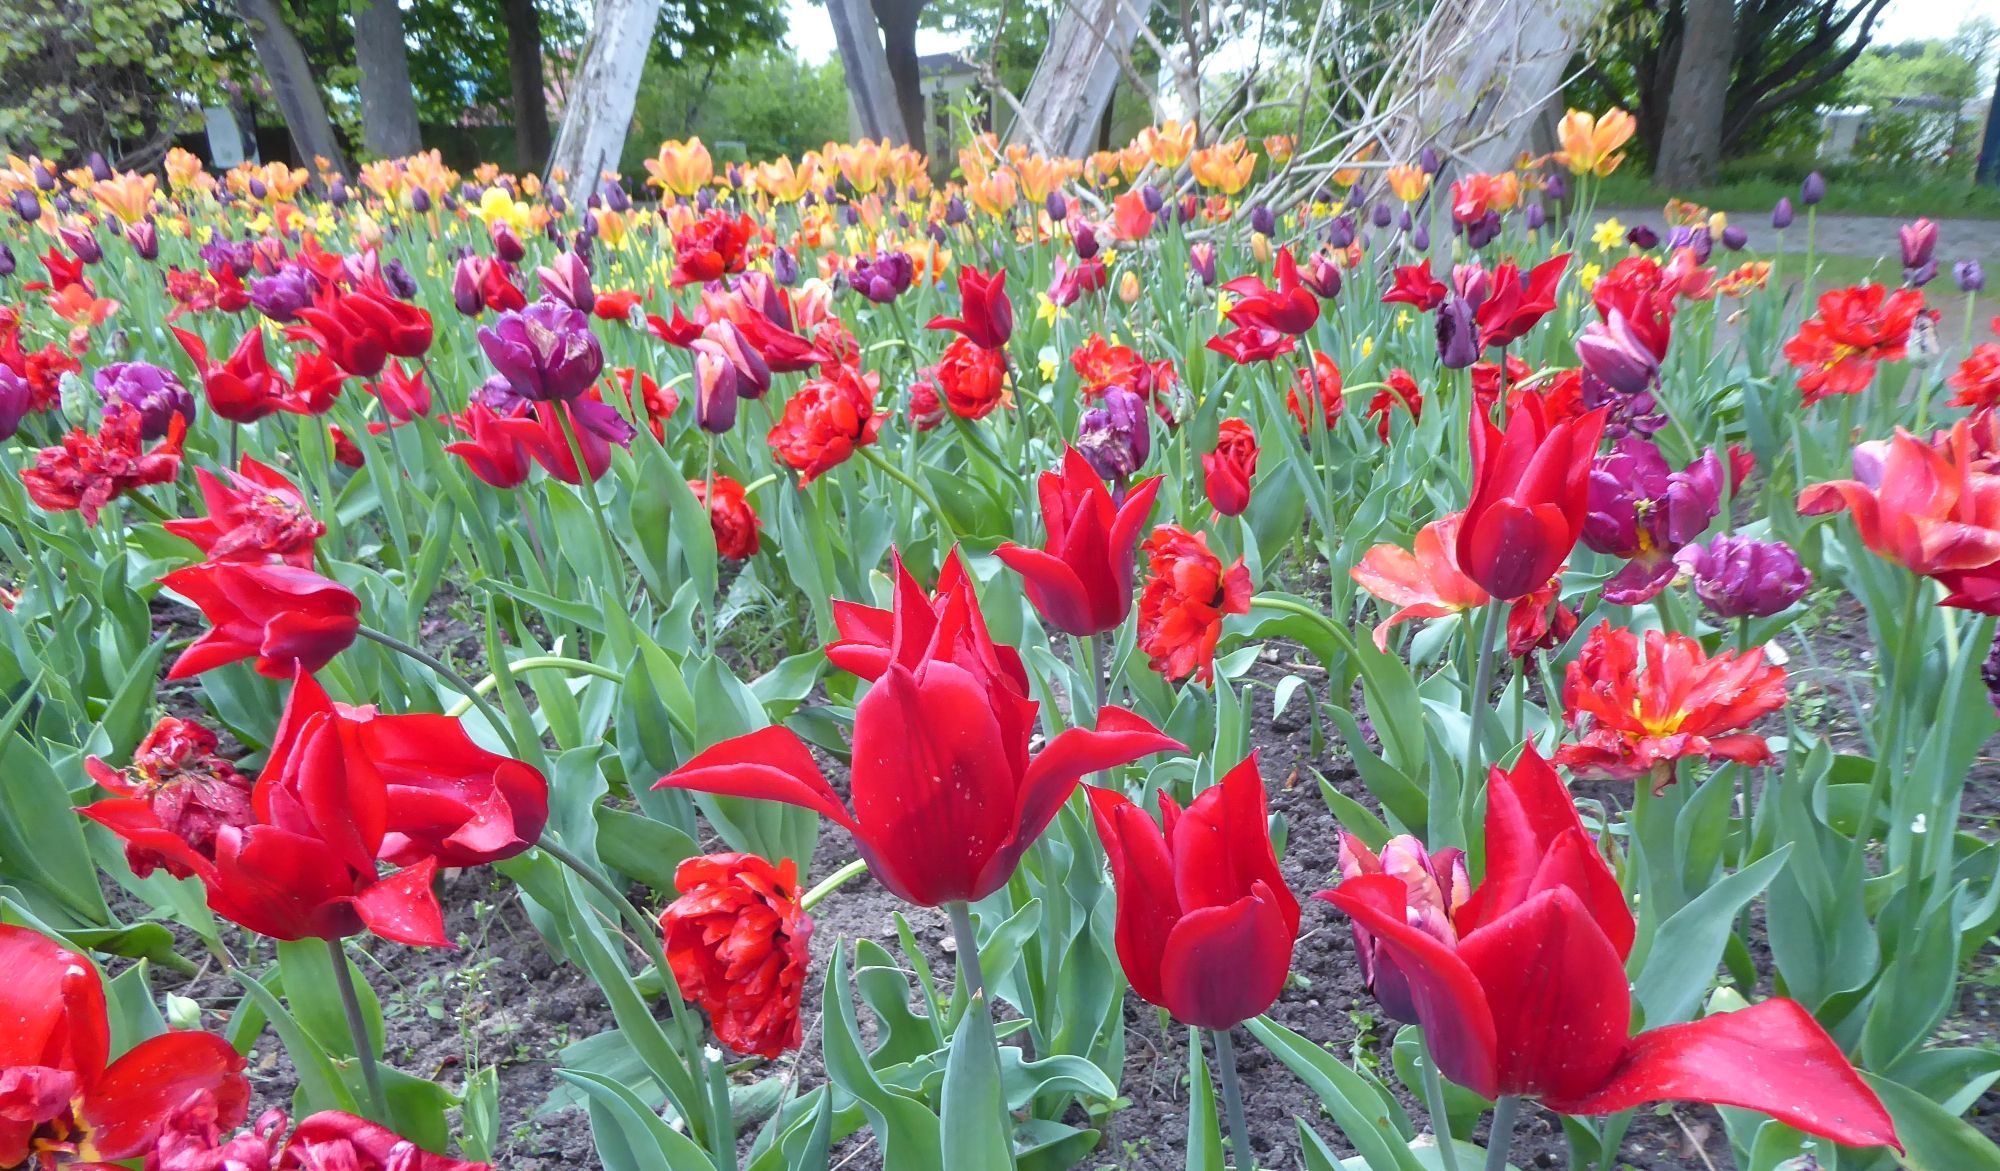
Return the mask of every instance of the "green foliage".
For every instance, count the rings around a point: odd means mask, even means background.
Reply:
[[[77,161],[80,155],[96,149],[113,158],[132,156],[158,158],[197,100],[210,95],[222,80],[208,62],[208,35],[180,0],[10,0],[0,30],[0,147]]]
[[[838,60],[808,66],[781,46],[740,53],[724,61],[650,68],[641,84],[621,168],[626,175],[645,175],[641,160],[652,155],[661,141],[699,135],[719,162],[796,154],[848,137],[847,95]]]

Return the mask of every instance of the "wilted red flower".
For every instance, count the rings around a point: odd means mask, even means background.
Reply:
[[[78,810],[133,845],[157,852],[192,873],[203,884],[211,910],[250,931],[284,940],[335,939],[370,931],[386,939],[421,946],[448,946],[440,908],[431,887],[439,861],[430,855],[386,876],[377,871],[390,823],[390,796],[383,774],[354,740],[354,720],[334,707],[311,677],[301,670],[275,734],[267,763],[253,791],[254,823],[221,827],[208,854],[158,819],[150,803],[136,798],[111,798]]]
[[[1362,936],[1385,1009],[1408,1011],[1431,1039],[1431,1051],[1445,1077],[1485,1097],[1532,1096],[1559,1115],[1607,1115],[1662,1099],[1711,1102],[1765,1112],[1791,1126],[1852,1146],[1896,1142],[1893,1121],[1829,1036],[1799,1004],[1783,999],[1631,1034],[1631,988],[1624,968],[1637,931],[1619,884],[1578,816],[1563,783],[1530,743],[1513,771],[1493,768],[1487,788],[1485,881],[1467,897],[1449,896],[1448,909],[1433,905],[1438,892],[1412,874],[1362,873],[1317,896],[1347,913]]]
[[[667,955],[682,994],[708,1014],[717,1037],[736,1052],[774,1058],[801,1045],[800,1003],[810,964],[809,944],[814,923],[800,906],[795,862],[787,858],[776,866],[755,854],[721,853],[687,858],[676,868],[675,885],[680,895],[660,913],[660,921]]]
[[[19,473],[30,499],[44,511],[79,511],[87,524],[95,525],[101,509],[117,496],[140,486],[172,482],[178,474],[185,420],[179,413],[172,415],[167,436],[150,451],[141,450],[143,419],[137,408],[123,402],[115,404],[94,435],[79,427],[66,434],[58,446],[38,450],[34,465]]]
[[[329,425],[328,432],[332,447],[333,457],[336,463],[349,468],[359,468],[365,466],[365,456],[357,445],[337,426]]]
[[[1205,492],[1211,504],[1221,516],[1238,516],[1247,508],[1259,453],[1254,430],[1241,418],[1228,418],[1219,422],[1217,446],[1212,452],[1202,456]]]
[[[1192,533],[1176,524],[1159,525],[1142,546],[1148,560],[1149,577],[1139,599],[1138,649],[1149,655],[1149,665],[1171,681],[1193,675],[1204,684],[1212,678],[1213,659],[1225,614],[1248,614],[1252,587],[1248,571],[1241,558],[1226,569],[1208,546],[1205,533]]]
[[[1418,264],[1396,267],[1393,271],[1392,287],[1382,297],[1382,302],[1408,304],[1420,312],[1430,312],[1442,304],[1450,291],[1447,285],[1432,275],[1430,258],[1426,258]]]
[[[1761,647],[1745,653],[1721,652],[1710,658],[1695,639],[1677,632],[1647,631],[1642,664],[1640,636],[1605,622],[1591,632],[1578,658],[1568,666],[1563,692],[1566,725],[1580,734],[1579,742],[1561,747],[1554,760],[1582,778],[1631,780],[1649,776],[1656,793],[1675,780],[1676,763],[1687,756],[1758,766],[1772,759],[1764,737],[1743,730],[1786,704],[1785,670],[1765,663]]]
[[[315,672],[352,643],[359,626],[359,599],[346,587],[311,570],[281,564],[212,561],[172,572],[158,580],[168,589],[190,600],[213,626],[178,657],[169,670],[167,678],[184,678],[251,657],[257,672],[272,678],[290,678],[296,669]]]
[[[1335,428],[1344,411],[1343,383],[1341,371],[1331,356],[1322,351],[1313,351],[1309,376],[1307,368],[1303,367],[1294,372],[1292,384],[1287,394],[1287,407],[1305,433],[1310,433],[1311,421],[1306,404],[1307,400],[1316,400],[1324,427],[1329,433]]]
[[[236,472],[223,471],[226,481],[205,469],[195,471],[207,515],[199,518],[174,519],[163,522],[166,530],[198,546],[208,560],[261,562],[275,559],[304,570],[312,567],[315,541],[326,532],[326,526],[312,515],[302,494],[282,473],[244,454]]]
[[[1902,360],[1915,318],[1925,309],[1922,292],[1909,288],[1889,289],[1882,285],[1866,284],[1823,292],[1818,302],[1818,314],[1802,322],[1796,335],[1785,343],[1783,351],[1790,364],[1800,370],[1798,385],[1807,406],[1833,394],[1858,394],[1867,388],[1879,362]]]
[[[748,242],[757,230],[748,215],[732,217],[717,208],[680,230],[674,240],[676,266],[671,278],[674,287],[717,280],[727,274],[743,272]]]
[[[961,305],[958,317],[936,316],[927,325],[927,329],[949,329],[961,334],[976,346],[985,349],[1003,349],[1011,336],[1014,310],[1005,289],[1006,271],[1000,268],[989,276],[977,268],[961,266],[958,277]]]
[[[232,1127],[246,1117],[249,1095],[244,1060],[222,1037],[199,1031],[172,1031],[144,1040],[112,1061],[110,1022],[103,980],[88,958],[28,928],[0,923],[0,1020],[7,1023],[0,1040],[0,1167],[53,1171],[57,1166],[103,1168],[148,1154],[169,1122],[169,1107],[200,1095],[221,1122]]]
[[[1226,318],[1240,329],[1272,330],[1289,335],[1303,334],[1317,322],[1320,311],[1319,299],[1301,281],[1295,259],[1290,248],[1279,249],[1275,266],[1276,286],[1269,286],[1257,275],[1245,275],[1224,283],[1223,287],[1238,298],[1226,313]]]
[[[948,346],[934,370],[934,380],[951,412],[969,420],[977,420],[1012,401],[1006,385],[1008,370],[1005,350],[980,348],[967,337],[958,337]]]
[[[199,852],[212,858],[218,833],[225,827],[246,825],[254,820],[251,803],[251,783],[226,759],[216,754],[217,736],[201,724],[163,716],[140,743],[127,767],[115,770],[97,755],[86,758],[85,771],[97,785],[119,796],[140,799],[151,805],[155,818]],[[125,857],[134,874],[142,879],[163,866],[176,878],[190,878],[192,873],[175,859],[128,842]]]
[[[1093,818],[1110,864],[1117,895],[1115,941],[1120,963],[1135,993],[1188,1025],[1226,1030],[1268,1009],[1284,988],[1299,927],[1301,908],[1280,874],[1268,828],[1266,796],[1254,753],[1201,793],[1184,812],[1163,790],[1160,825],[1123,795],[1108,789],[1087,787]]]
[[[697,499],[707,507],[719,555],[729,559],[746,560],[758,551],[761,522],[747,500],[743,485],[727,475],[718,475],[714,478],[712,495],[707,484],[699,480],[691,480],[687,483]]]
[[[712,747],[660,782],[660,786],[774,800],[816,811],[849,831],[874,877],[899,898],[924,907],[980,899],[1001,888],[1084,775],[1182,746],[1139,717],[1117,707],[1101,708],[1096,729],[1069,727],[1031,755],[1038,711],[1018,652],[992,642],[963,564],[955,553],[944,564],[935,596],[927,595],[897,559],[893,612],[837,601],[834,616],[843,638],[826,649],[834,664],[875,683],[855,706],[851,776],[852,812],[826,781],[801,739],[777,725]]]
[[[786,403],[783,415],[767,436],[775,455],[785,464],[801,473],[800,487],[849,458],[858,448],[874,443],[884,420],[874,401],[880,376],[874,373],[862,374],[855,366],[839,365],[804,383]]]
[[[1177,380],[1171,359],[1149,361],[1129,347],[1110,343],[1102,334],[1093,333],[1070,354],[1070,364],[1079,376],[1082,393],[1088,398],[1100,398],[1111,386],[1118,386],[1151,401],[1155,412],[1170,428],[1177,424],[1172,392]]]
[[[1088,638],[1120,627],[1131,611],[1136,547],[1160,485],[1159,476],[1137,483],[1116,506],[1104,483],[1078,451],[1067,447],[1060,472],[1043,472],[1038,479],[1038,492],[1047,535],[1043,548],[1037,550],[1005,541],[995,552],[998,559],[1022,577],[1025,592],[1043,620],[1063,632]]]
[[[2000,343],[1981,343],[1975,347],[1948,378],[1948,383],[1956,392],[1949,405],[1974,408],[1990,407],[2000,403]],[[2000,333],[2000,319],[1996,319],[1993,327]]]
[[[1390,438],[1392,413],[1400,406],[1411,418],[1413,424],[1421,418],[1424,397],[1413,376],[1404,368],[1398,367],[1391,370],[1385,378],[1386,388],[1375,392],[1368,403],[1366,417],[1377,420],[1377,431],[1381,441],[1386,444]]]
[[[1499,599],[1511,600],[1543,588],[1569,555],[1580,535],[1588,507],[1588,481],[1607,412],[1602,408],[1581,419],[1550,423],[1537,396],[1526,396],[1520,409],[1510,411],[1504,433],[1483,416],[1472,419],[1473,494],[1457,539],[1457,561],[1461,570]]]

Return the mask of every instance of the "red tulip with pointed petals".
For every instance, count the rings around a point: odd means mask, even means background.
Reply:
[[[773,727],[722,743],[695,757],[656,786],[773,800],[814,810],[847,829],[876,879],[905,902],[926,906],[981,899],[1001,887],[1084,775],[1182,746],[1130,711],[1102,708],[1097,729],[1070,728],[1031,756],[1037,709],[1017,652],[991,642],[964,566],[954,552],[941,574],[937,594],[928,596],[898,560],[893,611],[847,606],[837,616],[846,638],[827,649],[834,663],[875,682],[855,707],[851,776],[852,812],[824,779],[804,744],[789,730]]]
[[[1608,410],[1603,407],[1578,419],[1549,423],[1537,396],[1526,396],[1509,412],[1504,432],[1482,416],[1472,420],[1473,493],[1457,538],[1459,568],[1498,599],[1510,601],[1542,588],[1568,557],[1579,538],[1588,509],[1588,481]]]
[[[970,339],[976,347],[992,350],[1004,348],[1010,338],[1013,324],[1013,308],[1005,290],[1006,272],[1000,269],[989,275],[976,268],[966,266],[959,269],[960,312],[957,317],[937,316],[926,325],[930,329],[950,329]]]
[[[296,668],[315,672],[352,643],[359,626],[359,600],[348,588],[311,570],[288,565],[239,562],[210,562],[175,571],[161,578],[159,583],[193,602],[213,626],[176,659],[167,677],[186,678],[245,658],[255,658],[257,672],[273,678],[289,678]]]
[[[1120,793],[1093,787],[1087,789],[1098,834],[1108,856],[1117,893],[1115,941],[1120,962],[1136,994],[1187,1024],[1226,1030],[1267,1010],[1283,989],[1300,923],[1300,906],[1280,875],[1268,829],[1265,790],[1253,754],[1183,809],[1162,792],[1162,826]]]
[[[1530,744],[1513,770],[1493,769],[1488,789],[1485,882],[1448,916],[1414,916],[1406,880],[1386,873],[1356,876],[1317,896],[1345,911],[1373,942],[1377,982],[1389,966],[1403,983],[1442,1074],[1485,1097],[1532,1096],[1557,1114],[1609,1114],[1659,1100],[1697,1101],[1757,1110],[1800,1130],[1848,1145],[1897,1145],[1893,1121],[1832,1040],[1801,1006],[1784,998],[1630,1036],[1631,994],[1625,968],[1636,930],[1618,882],[1580,821],[1560,779]]]
[[[1061,472],[1043,472],[1037,485],[1048,539],[1040,550],[1005,542],[995,553],[1001,562],[1021,576],[1025,593],[1045,622],[1064,633],[1087,638],[1122,626],[1132,608],[1137,546],[1161,482],[1157,476],[1138,483],[1117,505],[1103,482],[1074,448],[1068,448]]]
[[[1247,275],[1226,282],[1223,287],[1238,298],[1226,314],[1228,321],[1242,329],[1270,330],[1293,336],[1303,334],[1317,323],[1320,311],[1319,299],[1302,283],[1291,248],[1279,249],[1275,266],[1276,286],[1268,286],[1259,276]]]
[[[1555,307],[1556,292],[1571,257],[1565,252],[1537,265],[1524,276],[1512,262],[1498,265],[1492,275],[1492,293],[1474,310],[1483,344],[1488,347],[1505,347],[1521,337]]]

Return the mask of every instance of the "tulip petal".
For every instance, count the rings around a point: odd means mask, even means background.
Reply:
[[[1579,896],[1565,886],[1539,893],[1461,940],[1457,954],[1478,981],[1494,1011],[1499,1092],[1565,1097],[1586,1093],[1603,1082],[1620,1059],[1629,1033],[1631,999],[1622,959]]]
[[[1646,1032],[1631,1040],[1620,1062],[1605,1081],[1585,1094],[1544,1099],[1550,1109],[1569,1115],[1609,1114],[1659,1100],[1702,1102],[1760,1111],[1800,1130],[1852,1146],[1899,1145],[1890,1116],[1825,1031],[1804,1008],[1791,1000],[1773,999],[1744,1009]]]
[[[1407,924],[1407,888],[1401,879],[1384,874],[1354,877],[1317,896],[1335,905],[1376,938],[1394,964],[1407,985],[1428,1045],[1444,1076],[1490,1099],[1500,1093],[1500,1069],[1496,1066],[1497,1038],[1495,1022],[1485,989],[1459,954],[1439,940]]]
[[[1199,908],[1181,917],[1168,937],[1160,971],[1162,1006],[1184,1023],[1215,1029],[1228,1029],[1267,1010],[1282,991],[1295,945],[1295,919],[1289,919],[1281,897],[1260,881],[1249,894],[1228,905]]]
[[[1229,905],[1261,881],[1272,891],[1296,931],[1299,907],[1280,874],[1271,841],[1264,786],[1254,753],[1228,772],[1215,786],[1203,791],[1177,821],[1171,838],[1177,898],[1183,912],[1190,913],[1198,908]]]
[[[813,810],[852,831],[859,831],[856,821],[823,776],[802,741],[787,728],[773,726],[716,744],[652,786],[769,800]]]
[[[424,858],[416,864],[395,872],[372,884],[353,899],[354,909],[370,931],[386,939],[415,946],[450,947],[451,943],[445,932],[441,909],[432,887],[437,868],[436,858]]]
[[[1151,753],[1186,750],[1183,745],[1158,730],[1144,718],[1122,708],[1108,706],[1100,710],[1097,729],[1071,728],[1061,733],[1030,760],[1018,791],[1014,834],[1015,860],[1042,832],[1083,776],[1125,764]]]
[[[286,1145],[286,1165],[301,1163],[298,1152],[324,1147],[336,1150],[351,1150],[356,1163],[363,1167],[395,1168],[399,1171],[475,1171],[488,1165],[470,1163],[422,1150],[409,1140],[382,1126],[357,1116],[336,1111],[321,1111],[301,1120]]]
[[[1159,977],[1169,937],[1180,913],[1173,899],[1173,863],[1163,834],[1148,815],[1120,793],[1089,786],[1086,791],[1101,842],[1109,861],[1118,901],[1115,923],[1115,942],[1120,964],[1134,992],[1150,1004],[1165,1004]]]
[[[72,1071],[87,1079],[103,1068],[109,1048],[108,1019],[101,981],[86,958],[35,931],[14,925],[0,925],[0,1024],[0,1068],[42,1066]]]
[[[193,1094],[210,1093],[217,1111],[216,1123],[225,1133],[240,1124],[247,1114],[250,1087],[242,1072],[247,1062],[222,1037],[204,1032],[169,1032],[141,1042],[112,1063],[85,1098],[81,1119],[88,1129],[86,1152],[89,1158],[108,1161],[132,1158],[148,1153],[164,1124]]]
[[[1044,551],[1008,543],[995,549],[995,557],[1022,578],[1024,591],[1035,608],[1049,624],[1066,633],[1095,629],[1095,617],[1088,591],[1074,569],[1060,558]]]

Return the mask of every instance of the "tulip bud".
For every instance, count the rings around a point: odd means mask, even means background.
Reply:
[[[1214,244],[1205,241],[1191,245],[1189,258],[1191,267],[1205,287],[1213,287],[1217,278],[1217,262]]]
[[[1276,227],[1275,216],[1271,209],[1266,205],[1260,204],[1252,208],[1250,216],[1250,223],[1253,231],[1267,237],[1273,235]]]
[[[1434,146],[1426,145],[1419,153],[1419,167],[1424,173],[1435,176],[1442,170],[1443,161],[1441,156]]]
[[[1300,282],[1325,301],[1336,298],[1341,291],[1342,281],[1338,267],[1324,251],[1312,255],[1299,271]]]
[[[841,212],[842,222],[849,227],[856,227],[860,225],[860,211],[854,204],[843,205]]]
[[[452,286],[452,294],[454,305],[461,314],[470,317],[477,317],[485,306],[481,288],[484,266],[492,262],[482,257],[465,256],[459,259],[455,268]]]
[[[1335,218],[1329,225],[1327,231],[1328,244],[1337,249],[1344,249],[1354,242],[1356,229],[1355,221],[1351,214],[1344,214]]]
[[[1087,260],[1096,256],[1101,249],[1093,227],[1087,222],[1080,221],[1072,230],[1072,238],[1075,251],[1079,259]]]
[[[605,181],[601,188],[604,206],[610,210],[622,213],[630,208],[631,202],[621,183],[615,179]]]
[[[796,283],[799,278],[799,269],[795,259],[788,249],[780,247],[772,254],[772,278],[778,283],[788,287]]]
[[[1649,250],[1659,245],[1660,238],[1657,232],[1648,225],[1638,224],[1629,229],[1626,235],[1627,242],[1634,247],[1644,250]]]
[[[25,378],[6,365],[0,363],[0,440],[10,439],[16,434],[22,421],[30,411],[34,401],[34,390]]]
[[[959,195],[955,194],[950,197],[947,203],[945,215],[945,223],[950,226],[957,226],[963,224],[968,218],[969,213],[963,200]]]
[[[1926,218],[1922,218],[1898,228],[1905,282],[1912,287],[1920,287],[1935,277],[1938,268],[1935,256],[1938,231],[1936,223]]]
[[[58,236],[69,250],[81,261],[87,265],[96,263],[103,258],[102,247],[92,231],[84,227],[65,227],[58,229]]]
[[[180,1030],[198,1030],[204,1027],[199,1003],[191,998],[174,993],[168,993],[165,997],[165,1018],[170,1028]]]
[[[1705,546],[1688,546],[1675,558],[1680,568],[1691,577],[1694,591],[1711,613],[1722,618],[1765,617],[1781,612],[1797,602],[1809,589],[1813,578],[1791,546],[1779,541],[1760,541],[1725,533],[1714,538]]]
[[[1045,198],[1045,211],[1050,220],[1059,223],[1066,219],[1068,214],[1068,202],[1060,192],[1052,191]]]
[[[24,189],[17,189],[12,196],[12,207],[17,217],[26,223],[33,223],[39,220],[42,210],[40,201],[33,193]]]
[[[1484,247],[1492,242],[1502,231],[1502,220],[1497,212],[1489,210],[1482,218],[1467,226],[1466,239],[1469,246],[1476,250]]]
[[[525,244],[511,226],[503,222],[496,221],[491,227],[491,236],[496,256],[508,263],[517,263],[525,257]]]
[[[57,186],[57,172],[53,163],[45,163],[38,167],[30,167],[34,175],[37,188],[44,192],[53,192]]]
[[[1427,252],[1431,244],[1431,240],[1428,223],[1419,223],[1410,238],[1412,247],[1419,252]]]
[[[1808,207],[1815,206],[1824,200],[1826,188],[1824,177],[1816,169],[1808,175],[1801,185],[1800,193],[1802,204]]]
[[[697,395],[696,411],[698,427],[713,434],[725,434],[733,428],[738,410],[737,376],[735,366],[716,344],[704,338],[695,340],[691,347],[694,353]]]
[[[250,198],[261,201],[268,196],[268,187],[262,180],[254,177],[248,181],[247,188]]]
[[[1968,293],[1975,293],[1983,291],[1986,285],[1982,266],[1977,259],[1968,259],[1955,264],[1953,269],[1954,279],[1960,291]]]
[[[1408,234],[1414,227],[1414,219],[1408,208],[1404,208],[1401,212],[1398,219],[1398,230]]]
[[[1580,361],[1585,371],[1623,394],[1634,395],[1651,389],[1659,376],[1659,360],[1650,347],[1639,337],[1622,311],[1615,308],[1609,311],[1608,321],[1587,323],[1576,345]]]
[[[1385,202],[1378,201],[1373,207],[1371,213],[1371,222],[1378,228],[1388,228],[1393,221],[1393,212]]]
[[[1126,269],[1121,276],[1118,286],[1117,293],[1119,298],[1124,304],[1129,305],[1136,303],[1141,294],[1141,287],[1136,272],[1130,269]]]
[[[1450,297],[1440,306],[1437,314],[1436,333],[1439,357],[1442,364],[1449,369],[1466,369],[1478,360],[1481,350],[1478,327],[1473,317],[1473,308],[1460,297]]]
[[[430,212],[432,205],[431,196],[427,190],[421,187],[416,187],[411,192],[410,198],[412,210],[420,215]]]
[[[1176,205],[1176,219],[1178,223],[1186,224],[1197,218],[1200,208],[1200,201],[1195,195],[1189,194],[1182,197]]]
[[[1546,224],[1546,212],[1540,203],[1534,203],[1527,206],[1523,213],[1524,225],[1528,231],[1537,231]]]
[[[1269,237],[1261,234],[1253,234],[1251,241],[1251,253],[1256,262],[1261,265],[1269,263],[1271,259],[1271,247]]]
[[[715,197],[712,189],[705,187],[696,191],[696,203],[698,210],[705,214],[713,208],[715,201]]]
[[[1723,229],[1721,236],[1721,244],[1730,251],[1739,251],[1746,247],[1748,242],[1748,235],[1745,229],[1737,225],[1731,225]]]
[[[335,175],[328,186],[327,202],[337,208],[342,207],[348,200],[349,194],[343,177]]]
[[[17,263],[13,252],[4,243],[0,243],[0,278],[11,276],[16,271]]]
[[[140,258],[148,261],[157,260],[159,253],[159,246],[156,224],[150,219],[136,221],[126,226],[125,233],[128,242]]]
[[[113,178],[113,172],[102,153],[98,151],[92,151],[88,157],[87,164],[94,180],[101,182],[107,181]]]
[[[1550,200],[1560,202],[1567,197],[1567,185],[1566,178],[1560,173],[1550,176],[1545,185],[1544,189],[1545,193]]]
[[[1140,190],[1141,199],[1147,211],[1154,214],[1158,214],[1164,204],[1164,197],[1159,188],[1149,183],[1142,186]]]
[[[585,312],[591,311],[596,303],[589,265],[575,252],[565,252],[558,255],[550,265],[537,267],[537,275],[540,285],[548,296]]]

